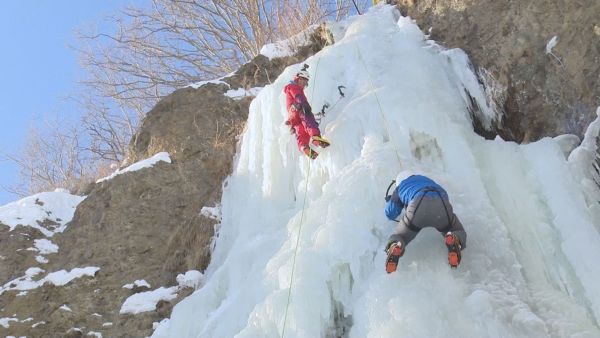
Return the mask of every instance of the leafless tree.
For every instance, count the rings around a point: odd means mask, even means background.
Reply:
[[[141,118],[158,100],[176,89],[201,80],[216,78],[232,72],[259,53],[262,46],[268,43],[289,38],[328,18],[338,19],[350,13],[354,6],[351,0],[151,0],[151,7],[126,9],[119,15],[108,19],[116,25],[112,33],[87,33],[79,32],[81,61],[89,76],[82,84],[84,89],[78,97],[85,102],[86,126],[94,136],[95,144],[92,148],[102,158],[120,160],[125,156],[125,146]],[[360,0],[360,8],[365,8],[369,0]]]
[[[53,190],[57,188],[63,188],[73,191],[77,190],[90,181],[96,176],[100,163],[87,156],[81,144],[82,138],[76,127],[66,127],[65,122],[58,119],[51,121],[46,121],[43,125],[31,128],[24,149],[21,153],[4,155],[7,159],[15,163],[19,169],[20,183],[4,189],[20,196],[24,196],[43,191]]]
[[[117,15],[107,18],[114,28],[106,32],[79,31],[80,44],[77,48],[81,56],[81,63],[88,75],[81,83],[81,91],[71,97],[78,102],[82,110],[82,123],[76,128],[67,129],[60,125],[48,125],[32,130],[24,154],[8,157],[20,167],[22,186],[11,190],[20,194],[24,194],[61,187],[75,189],[91,179],[111,163],[120,164],[126,156],[127,146],[141,119],[160,99],[176,89],[198,81],[220,77],[234,71],[259,53],[262,45],[295,36],[309,27],[328,19],[338,20],[353,12],[355,2],[362,11],[370,0],[151,0],[149,7],[128,7]]]

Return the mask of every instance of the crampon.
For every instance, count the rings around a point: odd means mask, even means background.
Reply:
[[[388,274],[393,272],[396,271],[399,259],[403,254],[404,250],[401,243],[397,242],[398,243],[392,243],[387,250],[388,256],[387,255],[386,266],[386,271]]]
[[[455,234],[448,232],[444,238],[445,244],[448,250],[448,262],[451,268],[457,268],[460,263],[461,259],[461,246],[459,238]]]

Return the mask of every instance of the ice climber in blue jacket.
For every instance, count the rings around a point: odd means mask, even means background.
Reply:
[[[386,270],[389,273],[396,271],[399,258],[403,255],[406,245],[413,240],[421,229],[428,227],[435,227],[444,237],[444,242],[448,250],[448,261],[451,267],[456,268],[461,260],[461,252],[466,246],[466,233],[458,218],[454,213],[446,191],[438,184],[428,177],[420,175],[411,175],[407,171],[399,175],[397,186],[391,195],[386,196],[386,203],[385,214],[389,220],[394,220],[401,215],[398,225],[389,239],[386,248],[387,255]]]

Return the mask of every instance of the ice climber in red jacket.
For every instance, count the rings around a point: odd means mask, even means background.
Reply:
[[[324,148],[330,145],[329,141],[321,137],[321,134],[311,108],[304,93],[304,89],[308,84],[310,77],[308,72],[304,68],[295,75],[293,81],[284,87],[284,92],[286,96],[286,105],[288,113],[288,119],[286,123],[296,135],[298,147],[302,152],[312,159],[315,159],[319,154],[311,149],[309,143],[311,140],[313,145]]]

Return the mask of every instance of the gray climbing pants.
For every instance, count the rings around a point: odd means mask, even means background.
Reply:
[[[400,242],[405,246],[414,239],[420,230],[427,227],[432,227],[445,234],[450,231],[457,235],[461,243],[463,250],[466,246],[467,235],[461,223],[455,214],[446,194],[439,194],[434,191],[430,191],[425,194],[419,195],[410,202],[402,212],[400,222],[390,237],[388,242]]]

